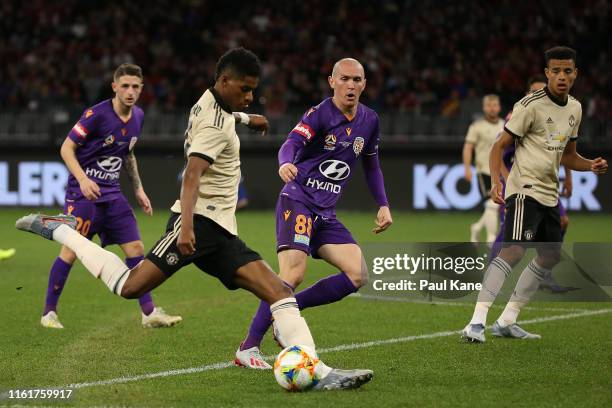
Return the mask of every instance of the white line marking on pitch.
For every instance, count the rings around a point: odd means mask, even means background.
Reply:
[[[133,376],[127,376],[104,380],[69,384],[69,385],[50,387],[43,388],[66,389],[77,389],[97,386],[121,384],[131,382],[149,379],[199,373],[207,371],[224,369],[234,366],[233,362],[222,362],[213,364],[202,366],[164,371]],[[318,353],[324,353],[353,350],[391,344],[401,343],[419,340],[446,337],[459,334],[462,330],[451,330],[419,335],[415,335],[367,342],[340,345],[332,347],[318,349]],[[536,318],[519,322],[523,325],[583,317],[606,314],[612,312],[612,308],[601,309],[568,314]],[[9,395],[5,393],[0,395],[0,399],[6,398]],[[267,361],[276,357],[274,356],[266,356]]]
[[[374,295],[356,293],[349,295],[350,297],[371,300],[389,301],[436,305],[444,306],[467,307],[474,307],[474,301],[467,302],[437,301],[431,301],[398,297],[380,296]],[[572,308],[554,308],[548,307],[526,306],[522,308],[522,310],[541,311],[564,312],[576,312],[587,311],[590,309]],[[502,308],[505,306],[494,304],[492,308]]]

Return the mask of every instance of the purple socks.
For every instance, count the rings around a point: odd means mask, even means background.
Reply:
[[[49,278],[44,311],[43,316],[52,311],[56,311],[58,301],[63,289],[69,273],[73,265],[64,262],[61,258],[57,257],[51,268]]]
[[[139,298],[139,303],[143,314],[150,315],[153,311],[155,307],[150,291]],[[136,256],[138,257],[125,258],[125,262],[127,266],[131,269],[140,263],[144,258],[144,256]]]
[[[296,296],[300,310],[320,305],[332,303],[340,300],[352,293],[356,292],[357,289],[352,282],[344,272],[339,273],[320,280],[313,285],[296,294]]]
[[[313,285],[294,295],[301,310],[310,307],[332,303],[340,300],[348,295],[357,291],[352,282],[344,272],[336,274],[320,280]],[[241,345],[239,349],[244,350],[255,346],[259,346],[265,334],[272,323],[272,318],[269,306],[266,302],[261,301],[258,309],[252,321],[247,337]]]

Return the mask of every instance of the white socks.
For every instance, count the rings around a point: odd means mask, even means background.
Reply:
[[[66,225],[61,225],[53,231],[53,239],[72,250],[90,273],[96,278],[100,278],[113,293],[120,295],[123,286],[129,275],[130,270],[117,255],[104,249],[81,235],[78,232]]]
[[[507,326],[516,323],[518,315],[522,307],[526,305],[538,288],[540,283],[546,275],[552,273],[550,270],[543,268],[536,263],[534,258],[522,272],[517,283],[514,291],[509,301],[497,322],[502,326]]]
[[[526,305],[532,297],[537,291],[541,281],[553,271],[540,267],[534,258],[525,268],[522,272],[518,280],[510,299],[501,315],[497,321],[501,326],[505,327],[515,323],[522,307]],[[486,318],[489,309],[502,287],[506,277],[510,274],[512,267],[505,261],[502,258],[498,257],[492,261],[485,274],[483,281],[483,287],[479,293],[473,316],[469,324],[479,324],[486,325]]]
[[[270,306],[276,336],[283,347],[291,345],[304,345],[309,347],[313,350],[316,350],[312,336],[305,320],[301,315],[296,299],[293,297],[281,299]]]
[[[289,298],[281,299],[270,306],[273,318],[274,332],[278,340],[283,347],[291,345],[303,345],[307,346],[316,352],[315,344],[309,329],[305,320],[300,314],[299,308],[296,300],[293,296]],[[322,378],[326,377],[333,369],[326,365],[319,359],[319,368]]]
[[[512,268],[506,261],[499,257],[492,260],[484,276],[482,289],[479,293],[473,316],[469,324],[479,324],[486,325],[486,319],[489,308],[490,308],[502,287],[506,277],[510,274]]]

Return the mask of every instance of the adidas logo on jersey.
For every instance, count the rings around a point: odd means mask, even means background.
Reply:
[[[546,123],[548,124],[552,124],[554,123],[552,119],[549,117],[548,118]]]

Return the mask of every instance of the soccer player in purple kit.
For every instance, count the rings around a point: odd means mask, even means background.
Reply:
[[[120,189],[119,178],[120,172],[123,166],[133,186],[136,200],[147,215],[152,215],[152,208],[141,182],[133,149],[139,137],[143,125],[144,113],[136,104],[143,86],[143,77],[141,67],[131,64],[122,64],[114,71],[112,88],[116,96],[87,109],[69,133],[60,150],[61,156],[70,172],[65,198],[64,213],[75,216],[77,220],[77,231],[90,240],[97,233],[103,245],[118,244],[126,256],[126,264],[132,268],[144,259],[144,248],[133,211]],[[60,329],[64,327],[57,317],[57,304],[72,266],[76,259],[75,253],[63,245],[50,271],[45,307],[41,321],[43,327]],[[169,315],[161,308],[155,307],[151,294],[147,293],[138,299],[142,312],[142,327],[170,327],[181,321],[182,317]]]
[[[289,135],[279,152],[279,175],[286,184],[281,191],[276,208],[277,249],[281,279],[293,289],[300,285],[306,271],[308,255],[322,259],[339,269],[339,273],[323,279],[295,295],[300,309],[336,302],[357,291],[367,281],[367,267],[360,248],[346,227],[336,217],[335,206],[358,161],[361,156],[368,187],[379,207],[374,233],[380,233],[391,225],[392,219],[384,187],[383,177],[378,158],[379,118],[375,111],[358,102],[367,82],[362,65],[356,59],[347,58],[337,61],[328,80],[334,95],[307,111]],[[252,322],[247,336],[236,352],[235,365],[258,369],[271,369],[270,365],[262,358],[259,346],[272,321],[269,305],[262,300]]]

